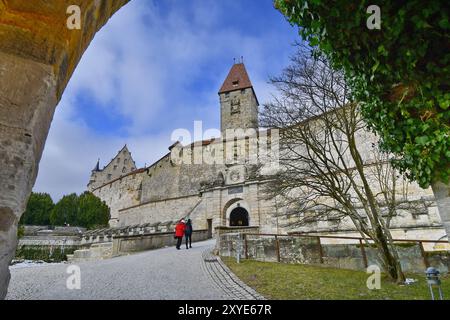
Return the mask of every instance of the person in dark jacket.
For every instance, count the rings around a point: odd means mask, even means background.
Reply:
[[[186,249],[188,249],[188,241],[189,243],[189,247],[192,248],[192,237],[193,229],[191,219],[188,219],[186,224],[185,227],[185,233],[186,245]]]
[[[177,239],[177,243],[176,246],[177,250],[181,250],[180,249],[182,242],[183,237],[185,233],[185,227],[186,227],[185,223],[183,219],[181,219],[177,224],[175,228],[175,238]]]

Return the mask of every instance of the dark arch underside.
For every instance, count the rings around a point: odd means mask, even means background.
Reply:
[[[247,210],[241,207],[236,208],[231,211],[230,215],[230,226],[249,226],[249,215]]]

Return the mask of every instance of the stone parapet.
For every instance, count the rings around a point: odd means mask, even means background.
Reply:
[[[134,235],[123,235],[117,236],[113,238],[113,255],[119,255],[128,253],[137,252],[161,248],[168,246],[175,246],[176,242],[173,232],[163,232],[161,233],[148,234]],[[206,240],[208,239],[208,230],[194,230],[192,237],[192,241],[195,242]]]

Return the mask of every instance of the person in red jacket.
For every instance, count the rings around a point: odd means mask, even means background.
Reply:
[[[185,223],[183,219],[181,219],[177,224],[175,228],[175,237],[177,240],[177,242],[176,247],[179,251],[182,243],[182,240],[184,236],[185,230]]]

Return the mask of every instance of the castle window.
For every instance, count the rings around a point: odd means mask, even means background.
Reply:
[[[114,165],[114,168],[112,169],[117,170],[117,165]]]
[[[247,89],[242,89],[241,92],[241,94],[245,94],[246,90]]]
[[[120,161],[120,158],[117,158],[117,163],[121,162]]]
[[[110,174],[108,174],[107,179],[110,180],[112,179],[112,175]]]
[[[123,166],[122,173],[125,173],[126,172],[126,168],[124,167]]]
[[[128,162],[128,159],[125,159],[124,162],[125,166]]]

